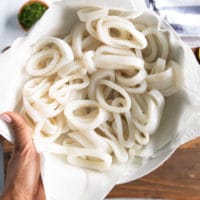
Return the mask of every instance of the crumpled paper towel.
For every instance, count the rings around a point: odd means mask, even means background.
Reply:
[[[179,92],[167,98],[164,112],[159,129],[153,136],[150,143],[143,151],[143,159],[138,158],[124,165],[114,166],[109,170],[104,173],[80,168],[68,165],[65,161],[48,153],[45,149],[45,145],[35,141],[36,146],[41,158],[41,172],[47,198],[47,200],[99,200],[103,199],[115,184],[137,179],[138,178],[148,173],[168,158],[178,146],[200,135],[200,69],[190,49],[181,42],[172,29],[171,32],[165,31],[171,41],[170,57],[177,61],[182,66],[184,81],[180,83],[180,88]],[[144,8],[142,5],[138,6],[142,1],[120,0],[78,0],[76,1],[68,0],[56,4],[52,4],[41,20],[36,24],[27,37],[18,38],[12,45],[11,49],[0,55],[0,61],[1,65],[0,72],[0,113],[9,110],[18,111],[21,105],[21,93],[23,85],[27,78],[24,68],[26,62],[31,53],[31,45],[35,43],[41,36],[49,35],[58,36],[65,36],[77,19],[76,12],[77,8],[90,5],[129,10],[137,8],[140,10]],[[0,134],[10,141],[12,141],[12,132],[6,124],[0,121]],[[152,17],[153,14],[147,12],[138,18],[146,21],[146,23],[154,23],[159,24],[160,22],[157,16]],[[162,26],[166,29],[171,29],[163,22]]]

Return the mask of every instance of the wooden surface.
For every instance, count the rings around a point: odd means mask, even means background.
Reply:
[[[150,174],[138,180],[129,183],[116,186],[107,197],[130,197],[135,198],[159,198],[177,200],[200,200],[200,138],[196,139],[182,146],[173,154],[169,160],[165,162],[162,166]]]
[[[143,198],[157,198],[177,200],[200,200],[200,138],[196,139],[182,146],[173,154],[169,160],[165,162],[162,166],[150,174],[138,180],[129,183],[116,186],[110,193],[107,197],[113,197],[118,198],[122,197]],[[11,145],[0,137],[0,141],[3,143],[5,155],[5,160],[7,164],[12,150],[12,145]]]

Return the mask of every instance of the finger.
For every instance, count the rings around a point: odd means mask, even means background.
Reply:
[[[28,145],[32,145],[32,138],[30,132],[29,133],[28,127],[25,121],[19,114],[12,112],[7,112],[0,115],[0,119],[1,119],[10,124],[12,124],[11,125],[13,129],[13,135],[15,142],[15,147],[18,149],[22,149]]]

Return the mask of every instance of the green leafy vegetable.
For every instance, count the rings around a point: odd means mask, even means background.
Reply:
[[[30,29],[42,16],[44,13],[48,8],[48,6],[41,2],[37,2],[37,1],[35,2],[30,2],[24,5],[21,10],[18,16],[19,21],[23,28],[26,30]]]

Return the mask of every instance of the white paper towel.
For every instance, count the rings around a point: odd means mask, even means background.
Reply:
[[[171,45],[171,52],[170,56],[181,65],[184,72],[184,81],[179,92],[167,99],[163,117],[158,131],[152,138],[150,143],[143,151],[144,159],[139,159],[122,166],[113,166],[110,170],[103,173],[79,168],[69,165],[63,160],[45,152],[45,146],[36,142],[37,148],[41,156],[41,173],[47,197],[47,200],[99,200],[103,199],[110,190],[116,183],[130,181],[148,173],[170,156],[179,145],[200,135],[200,123],[198,123],[200,116],[200,100],[199,96],[200,90],[200,69],[190,49],[181,42],[173,32],[165,31],[170,39]],[[143,6],[136,3],[145,1],[117,0],[114,1],[110,0],[80,0],[74,1],[70,0],[66,0],[57,4],[52,4],[50,8],[32,30],[27,37],[16,40],[10,50],[0,56],[0,61],[1,65],[0,72],[0,113],[9,110],[16,110],[20,107],[21,97],[21,89],[27,78],[24,68],[25,63],[31,52],[31,45],[36,42],[39,37],[47,35],[66,35],[74,23],[77,19],[76,10],[80,7],[91,5],[96,6],[104,6],[117,9],[121,8],[125,10],[135,9],[138,5],[139,10],[143,10]],[[147,25],[149,23],[160,24],[159,19],[151,13],[147,12],[137,19],[140,20],[146,20]],[[12,140],[9,128],[6,124],[0,121],[0,134],[4,135],[8,140]],[[168,29],[167,25],[163,24],[162,26]]]

